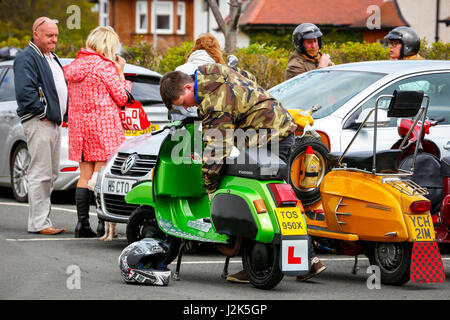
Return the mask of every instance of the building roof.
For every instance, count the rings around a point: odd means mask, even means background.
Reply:
[[[323,26],[334,26],[356,28],[367,28],[367,20],[374,14],[373,5],[380,7],[381,29],[393,28],[397,26],[408,25],[402,16],[394,0],[322,0],[318,1],[304,0],[250,0],[244,5],[244,9],[239,21],[240,26],[254,27],[271,26],[296,26],[301,23],[308,22]]]

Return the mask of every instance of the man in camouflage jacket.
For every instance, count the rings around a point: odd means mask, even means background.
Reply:
[[[171,110],[173,105],[179,105],[187,108],[198,105],[198,114],[202,121],[203,140],[205,141],[203,156],[202,172],[206,190],[210,196],[217,190],[222,175],[221,171],[224,159],[229,153],[233,144],[233,137],[226,134],[227,130],[243,130],[254,129],[258,135],[248,144],[261,146],[261,141],[268,142],[277,138],[281,147],[285,141],[285,149],[289,150],[291,145],[294,141],[294,132],[297,125],[286,109],[282,105],[255,82],[254,77],[245,71],[237,70],[218,64],[208,64],[199,67],[193,77],[177,71],[167,73],[161,80],[160,85],[161,96],[167,108]],[[280,159],[287,161],[287,152],[283,155],[280,148]],[[216,139],[220,132],[222,139]]]

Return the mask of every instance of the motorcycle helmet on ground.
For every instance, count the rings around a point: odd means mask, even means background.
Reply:
[[[302,41],[305,39],[312,39],[317,38],[318,40],[319,49],[321,49],[321,41],[322,33],[318,27],[314,24],[310,23],[304,23],[297,26],[292,34],[292,38],[293,44],[296,50],[300,53],[306,54],[306,51]]]
[[[414,30],[409,27],[404,26],[400,26],[395,28],[388,33],[384,38],[390,40],[397,40],[402,43],[402,47],[400,53],[400,58],[411,56],[417,54],[420,48],[420,38],[418,34]]]
[[[167,286],[170,280],[171,272],[164,264],[167,255],[169,250],[169,246],[163,240],[148,238],[140,240],[129,245],[124,249],[119,257],[119,265],[123,279],[128,283],[137,283],[147,285],[152,285]]]

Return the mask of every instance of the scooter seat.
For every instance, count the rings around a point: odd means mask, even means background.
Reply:
[[[393,150],[387,150],[377,151],[376,156],[376,172],[394,172],[398,171],[399,166],[403,152],[398,149]],[[348,168],[355,168],[368,171],[372,171],[373,159],[373,152],[369,151],[359,151],[357,152],[350,152],[346,154],[341,162],[342,164],[346,164]],[[343,153],[339,153],[333,152],[326,158],[331,162],[333,166],[337,165],[338,160]]]

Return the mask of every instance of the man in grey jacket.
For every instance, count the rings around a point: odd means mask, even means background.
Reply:
[[[54,228],[49,218],[51,207],[50,196],[59,171],[60,148],[60,126],[63,120],[67,120],[67,113],[68,91],[62,67],[56,55],[52,52],[56,47],[58,32],[58,27],[54,21],[46,17],[40,17],[33,23],[33,37],[30,41],[29,46],[22,51],[16,58],[14,64],[16,98],[18,105],[17,113],[21,119],[30,157],[30,162],[28,170],[28,195],[29,207],[28,232],[50,235],[64,233],[66,229]]]

